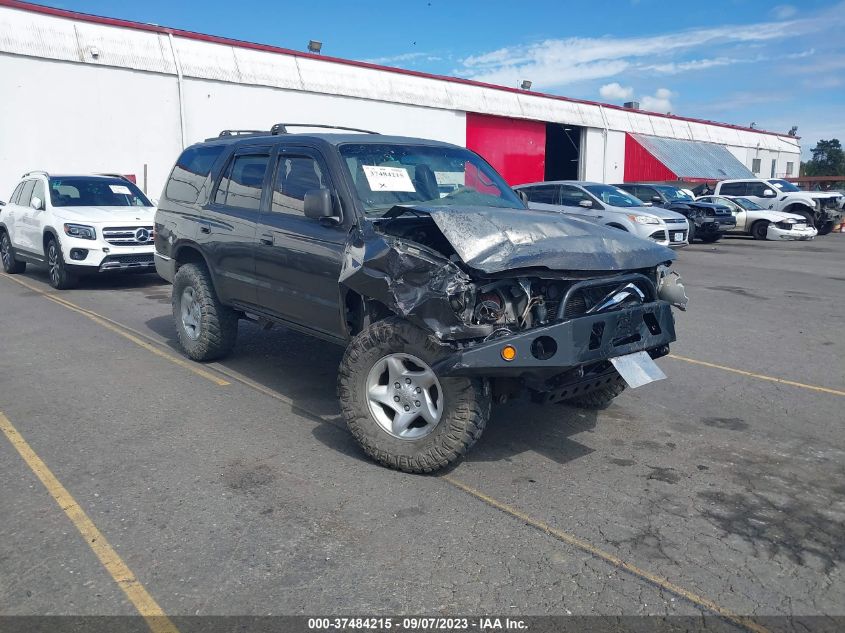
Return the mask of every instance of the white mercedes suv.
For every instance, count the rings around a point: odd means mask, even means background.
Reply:
[[[25,174],[15,189],[8,203],[0,207],[0,252],[4,272],[11,274],[24,272],[27,263],[46,265],[49,270],[49,282],[56,289],[72,288],[83,275],[118,271],[137,271],[154,272],[154,205],[133,182],[118,175],[75,175],[59,176],[37,171]]]

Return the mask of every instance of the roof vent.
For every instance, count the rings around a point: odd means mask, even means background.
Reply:
[[[640,109],[640,105],[639,102],[635,101],[624,102],[623,107],[627,109],[638,110]]]

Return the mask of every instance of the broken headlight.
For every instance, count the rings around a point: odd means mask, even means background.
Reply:
[[[677,272],[670,270],[668,266],[662,265],[657,267],[657,285],[658,297],[685,312],[689,300],[685,293],[685,289],[680,276]]]

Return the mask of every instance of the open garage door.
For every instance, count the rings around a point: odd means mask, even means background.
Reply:
[[[580,167],[582,136],[582,127],[555,123],[546,123],[545,180],[578,180],[580,176]]]

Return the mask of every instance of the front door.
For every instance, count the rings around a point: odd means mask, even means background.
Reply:
[[[335,192],[325,162],[315,149],[295,147],[281,149],[274,167],[269,207],[261,213],[260,224],[256,240],[256,276],[261,303],[280,317],[332,336],[344,336],[344,313],[340,301],[339,280],[351,217],[341,224],[307,218],[304,214],[304,198],[307,191],[323,188]]]

